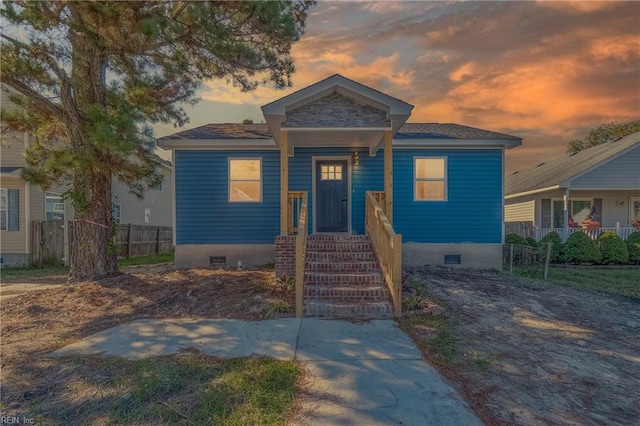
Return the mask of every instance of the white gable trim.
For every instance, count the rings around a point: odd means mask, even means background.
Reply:
[[[571,187],[571,183],[575,180],[593,171],[622,156],[635,149],[640,149],[640,140],[633,145],[621,151],[616,154],[611,156],[588,168],[563,181],[558,184],[562,187]]]

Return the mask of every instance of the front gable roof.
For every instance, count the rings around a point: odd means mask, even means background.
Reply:
[[[284,116],[287,111],[326,96],[334,92],[371,104],[370,106],[388,108],[388,114],[393,115],[410,115],[414,106],[405,102],[338,74],[335,74],[327,78],[297,91],[267,104],[261,107],[265,116]]]
[[[513,197],[526,192],[542,190],[546,188],[567,187],[575,179],[596,168],[601,166],[640,145],[640,131],[615,141],[602,144],[579,152],[575,154],[569,154],[538,165],[538,166],[508,175],[505,179],[505,194]]]

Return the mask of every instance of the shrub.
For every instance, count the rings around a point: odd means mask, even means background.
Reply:
[[[628,251],[629,259],[630,263],[640,263],[640,232],[632,232],[627,239],[626,243]]]
[[[519,235],[515,234],[507,234],[505,238],[505,242],[507,245],[510,244],[529,245],[528,244],[527,240],[523,237]]]
[[[615,232],[608,231],[610,232],[605,232],[599,235],[598,240],[599,247],[602,257],[602,263],[620,263],[624,264],[628,262],[629,259],[627,245]]]
[[[562,255],[563,245],[562,240],[560,236],[557,232],[553,231],[544,236],[540,241],[539,244],[542,247],[546,247],[549,242],[553,243],[552,244],[552,249],[551,262],[562,262]]]
[[[532,237],[527,237],[526,240],[528,245],[532,247],[537,247],[539,246],[535,239]]]
[[[569,263],[592,262],[600,262],[602,257],[597,243],[593,240],[584,232],[575,232],[569,236],[563,250],[563,260]]]

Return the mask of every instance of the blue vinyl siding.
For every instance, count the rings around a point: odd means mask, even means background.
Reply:
[[[360,148],[296,148],[294,157],[289,157],[289,191],[309,191],[309,232],[312,232],[313,224],[312,165],[312,157],[333,156],[344,156],[351,157],[357,149],[360,155],[359,165],[351,165],[351,185],[352,233],[357,234],[364,234],[365,191],[383,191],[383,155],[381,150],[376,157],[369,157],[368,149]]]
[[[394,229],[403,235],[404,242],[453,243],[457,242],[500,243],[502,238],[502,150],[473,150],[395,149],[394,154]],[[274,150],[258,151],[211,151],[205,150],[183,151],[177,150],[175,154],[176,204],[176,244],[245,244],[272,243],[280,231],[279,226],[279,152]],[[383,151],[379,150],[375,157],[370,157],[367,149],[360,148],[360,165],[351,165],[351,190],[352,233],[364,234],[364,197],[366,191],[380,191],[384,190]],[[229,203],[228,198],[228,157],[239,158],[262,158],[263,201],[259,203]],[[413,160],[415,156],[447,157],[447,201],[413,202]],[[289,157],[289,191],[309,191],[309,232],[313,228],[312,157],[333,156],[351,156],[355,148],[296,148],[294,157]]]
[[[446,150],[424,149],[395,149],[394,154],[394,229],[403,236],[403,242],[458,243],[466,242],[477,243],[502,243],[502,150]],[[414,166],[413,159],[417,156],[447,157],[447,201],[413,201],[414,193]]]
[[[280,202],[279,159],[279,151],[213,151],[205,150],[183,151],[177,150],[175,154],[176,204],[176,244],[230,244],[273,243],[275,235],[279,235]],[[228,198],[228,157],[239,158],[262,158],[262,179],[263,201],[258,203],[229,203]]]

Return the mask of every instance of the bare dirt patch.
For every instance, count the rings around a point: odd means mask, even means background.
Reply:
[[[3,414],[24,412],[33,398],[41,398],[54,391],[60,382],[60,374],[54,374],[55,370],[66,362],[44,358],[45,354],[100,331],[128,321],[144,318],[231,318],[249,320],[263,319],[266,315],[279,316],[269,308],[276,302],[294,305],[294,294],[275,279],[273,271],[240,271],[199,269],[177,270],[169,265],[129,268],[125,274],[104,280],[70,284],[47,290],[28,292],[7,300],[0,301],[1,368],[0,377]]]
[[[437,366],[466,396],[486,423],[528,425],[550,424],[575,425],[623,425],[640,424],[640,300],[586,290],[578,290],[530,280],[514,278],[494,273],[431,267],[410,269],[409,273],[425,287],[430,297],[447,308],[445,316],[454,331],[456,354],[452,363]],[[414,338],[420,339],[419,333],[414,331]]]

